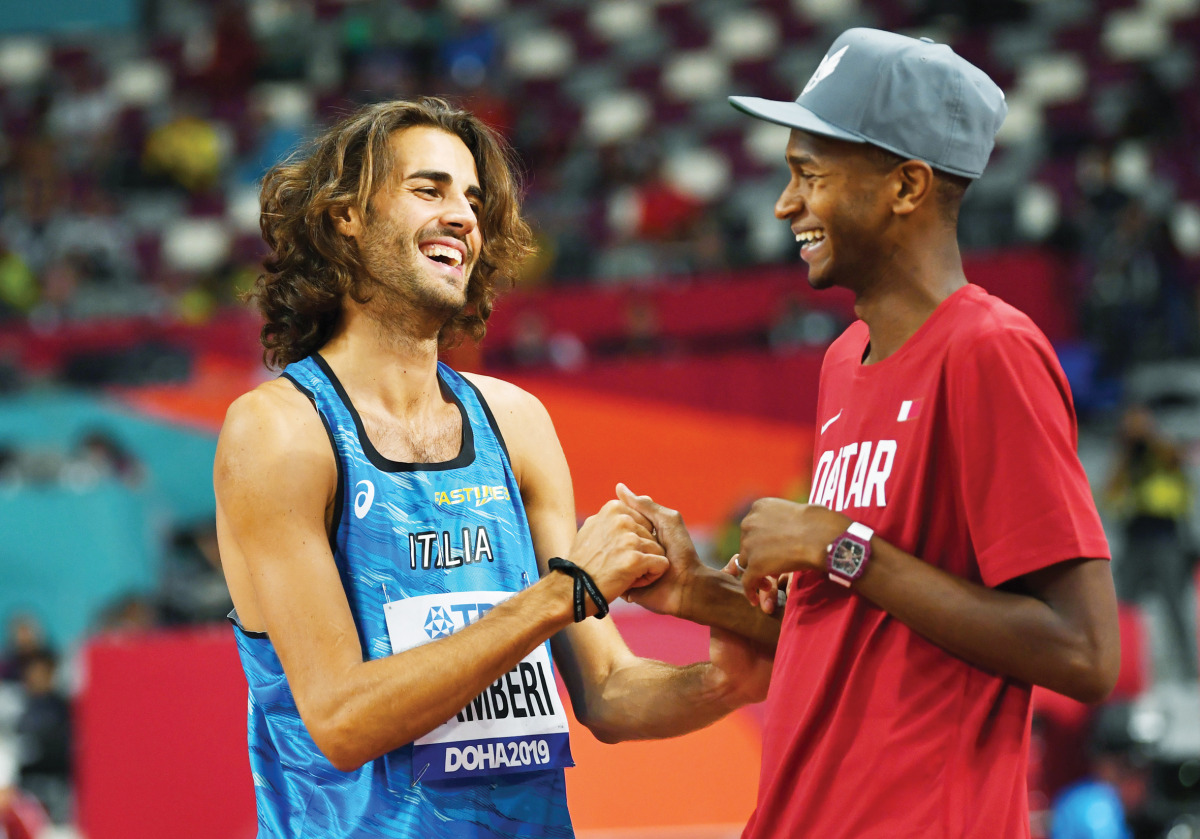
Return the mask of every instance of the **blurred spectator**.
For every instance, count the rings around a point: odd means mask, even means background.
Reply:
[[[636,231],[639,237],[654,242],[669,242],[682,239],[699,219],[704,210],[704,204],[693,197],[682,192],[661,176],[654,176],[641,183],[636,192],[637,212]]]
[[[1069,255],[1078,255],[1083,332],[1097,352],[1100,376],[1118,377],[1134,364],[1190,355],[1197,350],[1197,313],[1192,284],[1183,271],[1165,220],[1117,182],[1112,148],[1095,144],[1082,151],[1076,163],[1076,185],[1079,191],[1079,205],[1063,217],[1049,241]]]
[[[496,68],[496,59],[500,48],[498,35],[489,20],[465,14],[451,27],[441,45],[438,60],[442,69],[459,88],[466,90],[480,89]],[[506,101],[483,88],[468,105],[490,126],[507,134],[511,127],[510,111]]]
[[[689,267],[688,273],[699,274],[728,270],[734,263],[730,256],[730,244],[727,225],[724,219],[718,217],[718,212],[706,212],[691,226],[689,238],[683,244]]]
[[[47,138],[38,137],[19,145],[13,156],[14,165],[5,198],[5,212],[0,220],[0,231],[9,249],[16,253],[35,274],[41,273],[53,258],[54,227],[62,208],[68,205],[66,181],[56,144]]]
[[[4,485],[15,486],[21,481],[21,471],[19,454],[16,448],[9,444],[0,444],[0,486]]]
[[[224,152],[221,139],[214,123],[201,115],[202,104],[194,100],[178,105],[177,115],[151,131],[143,155],[143,166],[148,174],[164,176],[190,192],[202,192],[215,185],[222,168]]]
[[[1085,303],[1085,322],[1089,336],[1099,348],[1104,373],[1118,374],[1136,362],[1159,360],[1188,354],[1195,346],[1196,316],[1192,299],[1176,269],[1173,247],[1165,224],[1153,215],[1139,201],[1129,201],[1117,214],[1113,224],[1103,229],[1103,237],[1085,257],[1091,275]]]
[[[630,356],[651,356],[660,354],[665,348],[658,314],[652,299],[635,294],[628,300],[625,310],[625,339],[624,354]]]
[[[117,121],[119,105],[107,78],[107,73],[101,62],[86,48],[78,47],[67,50],[59,59],[58,85],[51,99],[45,121],[45,127],[49,135],[57,141],[60,159],[66,162],[69,171],[75,172],[92,167],[109,144],[104,140],[111,132]]]
[[[1089,745],[1090,769],[1088,776],[1065,789],[1055,800],[1051,817],[1051,839],[1132,839],[1130,817],[1139,812],[1147,802],[1150,777],[1146,759],[1140,752],[1139,745],[1130,734],[1130,707],[1124,703],[1113,703],[1100,708],[1095,717]]]
[[[0,322],[16,317],[27,316],[38,301],[39,293],[36,276],[24,259],[17,253],[8,248],[0,237]]]
[[[51,654],[51,649],[46,641],[43,628],[40,622],[31,614],[20,612],[12,616],[9,621],[8,634],[3,652],[0,656],[0,680],[16,682],[21,681],[26,666],[36,658]]]
[[[64,467],[64,480],[75,485],[90,485],[104,479],[116,479],[132,488],[139,486],[145,480],[145,470],[139,459],[109,433],[98,428],[85,433]]]
[[[519,367],[530,368],[548,366],[561,370],[577,370],[587,361],[587,351],[582,341],[574,334],[566,331],[558,331],[550,335],[544,317],[535,311],[527,310],[519,314],[515,321],[515,331],[508,352],[499,354],[501,364],[507,362]]]
[[[99,618],[98,630],[102,632],[122,632],[139,633],[154,629],[161,624],[159,608],[151,599],[140,594],[131,594],[119,598],[103,610]]]
[[[550,352],[545,319],[535,311],[522,311],[515,319],[511,350],[512,362],[519,367],[532,367],[543,366],[549,363]]]
[[[63,823],[70,818],[71,780],[71,717],[69,704],[56,687],[57,660],[51,652],[41,652],[31,657],[25,664],[22,681],[25,693],[25,705],[16,727],[18,741],[20,786],[35,796],[42,804],[55,822]]]
[[[1121,136],[1128,138],[1142,138],[1158,141],[1169,141],[1178,131],[1181,125],[1179,110],[1174,95],[1151,66],[1143,64],[1139,68],[1128,98],[1129,105],[1121,126]]]
[[[1130,407],[1122,419],[1116,464],[1107,484],[1106,495],[1123,520],[1124,547],[1114,570],[1117,591],[1122,600],[1137,601],[1153,596],[1161,600],[1167,614],[1168,644],[1174,653],[1163,660],[1176,663],[1179,678],[1196,679],[1197,655],[1188,599],[1195,549],[1190,519],[1194,489],[1184,468],[1180,448],[1158,431],[1152,414],[1141,406]]]
[[[137,278],[137,268],[132,254],[133,246],[126,226],[118,216],[114,198],[94,184],[82,183],[78,187],[70,209],[60,212],[53,229],[54,238],[50,244],[52,258],[71,260],[85,281],[110,287],[116,284],[130,282]]]
[[[222,621],[233,607],[222,574],[214,524],[210,523],[176,531],[164,558],[160,589],[162,619],[165,624],[186,624]]]
[[[0,787],[0,837],[7,839],[38,839],[43,836],[50,824],[49,818],[39,801],[24,791],[14,787]]]
[[[785,298],[782,308],[771,325],[768,336],[768,342],[771,349],[781,353],[808,347],[825,347],[837,336],[840,326],[836,318],[828,311],[808,308],[798,296],[790,295]]]
[[[47,264],[41,274],[42,288],[40,304],[35,308],[31,318],[42,329],[53,328],[68,316],[70,309],[81,284],[81,277],[77,263],[70,259],[60,258]]]
[[[235,0],[221,0],[217,5],[211,56],[206,65],[196,75],[195,83],[211,100],[219,102],[225,99],[242,97],[253,82],[259,59],[258,46],[252,34],[244,4]]]

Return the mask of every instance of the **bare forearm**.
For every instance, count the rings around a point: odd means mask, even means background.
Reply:
[[[306,702],[297,697],[303,719],[317,742],[336,767],[350,769],[415,740],[448,720],[552,634],[570,622],[570,614],[562,605],[569,602],[571,580],[556,574],[491,609],[486,616],[448,637],[386,658],[353,663],[321,680],[322,690],[310,694]]]
[[[598,696],[589,697],[583,721],[598,739],[610,743],[626,740],[667,738],[681,735],[705,727],[743,704],[723,682],[709,661],[680,667],[649,659],[634,659],[615,671],[606,681]]]
[[[749,603],[739,581],[727,574],[708,568],[701,568],[696,571],[682,601],[680,617],[708,626],[713,626],[730,631],[756,642],[772,651],[778,643],[781,610],[777,610],[775,615],[767,615],[759,608]]]
[[[1109,692],[1115,673],[1112,645],[1102,632],[1090,633],[1084,628],[1097,622],[1073,621],[1050,603],[1031,595],[989,588],[948,574],[876,538],[868,571],[854,586],[856,591],[929,640],[974,665],[1085,701],[1099,701]],[[1103,611],[1108,604],[1096,604],[1097,611]]]

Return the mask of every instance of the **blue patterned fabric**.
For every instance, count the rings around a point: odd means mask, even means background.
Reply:
[[[337,377],[319,355],[288,366],[283,374],[312,400],[328,430],[336,453],[339,483],[333,539],[334,555],[367,660],[392,654],[384,613],[385,602],[429,594],[465,591],[519,592],[538,577],[529,527],[506,450],[489,409],[474,386],[442,363],[437,370],[444,393],[458,405],[463,417],[463,443],[456,459],[442,463],[405,464],[386,460],[373,448]],[[259,815],[259,837],[395,837],[399,839],[471,839],[475,837],[572,837],[562,769],[529,771],[470,780],[434,781],[414,776],[411,743],[350,773],[337,771],[317,748],[300,718],[277,656],[267,636],[236,629],[235,633],[249,688],[249,749]]]

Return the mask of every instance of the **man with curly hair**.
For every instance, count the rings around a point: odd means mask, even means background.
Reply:
[[[608,601],[663,574],[667,561],[646,520],[614,500],[577,530],[570,475],[548,414],[535,397],[495,378],[457,373],[438,361],[438,350],[466,337],[481,338],[499,286],[530,251],[530,232],[522,220],[508,150],[476,117],[434,98],[370,105],[333,126],[309,148],[268,173],[262,189],[262,231],[271,252],[252,295],[266,320],[261,334],[267,363],[284,367],[282,375],[241,397],[230,408],[220,437],[214,473],[218,532],[239,652],[249,685],[249,742],[261,837],[571,837],[562,767],[571,765],[566,719],[555,686],[551,656],[568,689],[576,716],[603,740],[672,736],[703,726],[757,696],[745,694],[746,668],[758,665],[746,641],[714,631],[711,661],[680,668],[634,657],[605,616]]]

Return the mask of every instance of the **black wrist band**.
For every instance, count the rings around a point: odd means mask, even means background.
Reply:
[[[552,571],[560,571],[574,577],[574,616],[575,622],[581,622],[587,617],[585,595],[589,596],[595,605],[597,610],[595,617],[602,618],[609,612],[609,604],[589,574],[574,563],[559,557],[551,557],[548,562],[548,568]]]

